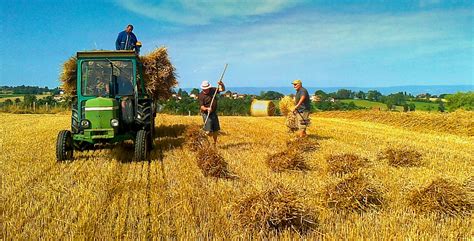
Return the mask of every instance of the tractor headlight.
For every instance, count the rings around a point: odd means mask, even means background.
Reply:
[[[111,126],[116,127],[120,126],[119,125],[119,121],[117,119],[113,119],[110,121],[111,125]]]
[[[90,121],[89,121],[85,119],[83,120],[81,120],[81,126],[84,128],[90,128]]]

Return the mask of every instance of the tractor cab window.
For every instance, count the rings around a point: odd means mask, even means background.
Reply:
[[[82,95],[87,96],[103,96],[118,95],[122,96],[127,95],[133,95],[133,66],[131,61],[119,61],[97,60],[91,60],[87,61],[83,61],[81,66],[82,72],[82,77],[81,81],[82,87]],[[111,80],[116,78],[116,85],[112,86]],[[115,93],[111,93],[112,90]]]

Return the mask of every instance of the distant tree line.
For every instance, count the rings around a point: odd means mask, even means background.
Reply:
[[[438,103],[438,111],[453,111],[457,109],[474,110],[474,92],[459,92],[455,94],[430,95],[428,93],[415,96],[405,92],[401,92],[384,95],[376,90],[370,90],[366,92],[360,91],[353,91],[346,89],[340,89],[334,92],[327,93],[322,90],[317,90],[314,94],[316,99],[312,104],[312,111],[351,110],[364,109],[366,108],[358,106],[352,101],[348,102],[339,100],[366,100],[374,102],[384,103],[389,110],[394,110],[396,106],[402,106],[404,111],[414,111],[416,107],[413,101],[434,103]],[[26,86],[25,85],[12,87],[6,86],[0,86],[0,93],[5,97],[13,95],[0,104],[2,108],[13,106],[24,108],[39,107],[43,106],[52,107],[70,108],[71,104],[71,99],[63,98],[59,102],[53,97],[60,92],[59,88],[50,89],[47,87]],[[223,115],[249,115],[251,102],[255,99],[273,100],[277,107],[276,113],[279,113],[278,106],[278,101],[285,95],[275,91],[260,92],[260,95],[241,95],[236,99],[232,92],[228,91],[217,96],[219,103],[217,112]],[[185,90],[179,89],[175,93],[174,97],[160,102],[162,112],[166,113],[184,115],[195,115],[199,113],[199,101],[195,99],[199,93],[199,89],[193,88],[189,95]],[[50,93],[51,95],[38,99],[37,94]],[[23,95],[23,101],[19,96]],[[447,100],[446,104],[442,98]],[[434,97],[436,100],[432,101]]]
[[[340,89],[336,92],[326,93],[322,90],[318,90],[314,93],[322,102],[326,102],[331,99],[331,100],[354,99],[366,100],[376,102],[384,103],[389,110],[394,110],[398,106],[402,106],[404,111],[415,111],[416,107],[415,103],[410,103],[410,101],[433,103],[429,98],[434,98],[438,99],[434,102],[438,104],[438,111],[445,112],[445,103],[440,99],[446,96],[445,94],[438,96],[428,94],[428,93],[416,96],[406,92],[402,92],[394,93],[388,95],[384,95],[376,90],[369,90],[368,92],[358,91],[357,92],[346,89]]]
[[[50,93],[54,95],[59,94],[60,90],[59,87],[54,88],[52,89],[48,89],[50,88],[46,86],[44,87],[32,86],[28,86],[23,85],[19,86],[0,86],[0,93],[9,93],[17,95],[20,94],[30,94],[35,95],[42,94],[46,92]]]

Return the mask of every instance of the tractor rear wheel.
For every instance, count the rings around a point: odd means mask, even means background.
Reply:
[[[154,119],[156,115],[154,110],[154,106],[152,101],[148,100],[140,100],[138,104],[137,113],[137,115],[141,117],[137,119],[137,123],[139,124],[140,128],[142,128],[148,132],[150,136],[149,141],[149,145],[150,149],[154,149],[153,148],[154,143],[153,142],[155,129],[154,131],[154,123],[155,123]]]
[[[75,102],[72,107],[71,122],[71,127],[72,133],[76,134],[80,132],[79,119],[78,113],[78,109],[77,102]]]
[[[150,147],[149,134],[150,133],[145,130],[139,130],[136,135],[135,144],[134,142],[135,148],[134,157],[136,161],[140,161],[147,160],[149,157]]]
[[[56,153],[57,161],[63,161],[72,160],[73,156],[73,149],[74,151],[73,144],[72,135],[70,131],[66,130],[61,130],[63,131],[60,131],[57,138],[56,149]]]

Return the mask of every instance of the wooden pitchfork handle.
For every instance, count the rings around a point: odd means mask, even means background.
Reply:
[[[211,100],[210,107],[212,111],[212,105],[217,94],[219,86],[217,86],[215,93],[214,93],[212,98]],[[225,64],[225,67],[218,82],[218,83],[222,81],[223,78],[227,68],[228,64]],[[208,112],[203,126],[203,130],[204,129],[208,120],[209,116],[211,112],[209,110]]]

